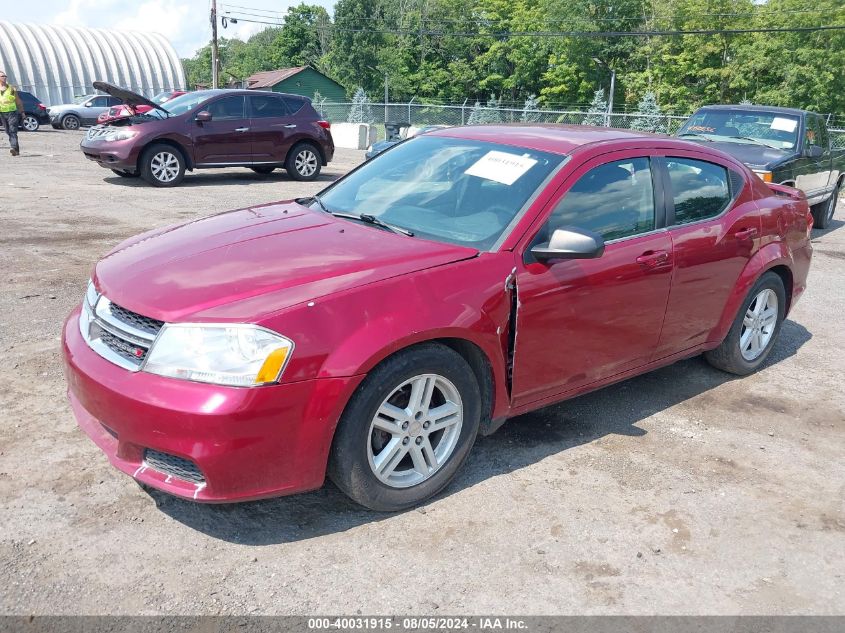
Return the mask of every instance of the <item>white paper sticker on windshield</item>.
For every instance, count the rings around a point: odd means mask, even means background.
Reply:
[[[794,132],[798,123],[797,120],[780,117],[775,117],[772,121],[770,125],[770,129],[783,131],[788,132]]]
[[[499,151],[490,151],[466,170],[464,174],[480,177],[510,186],[538,162],[534,159]]]

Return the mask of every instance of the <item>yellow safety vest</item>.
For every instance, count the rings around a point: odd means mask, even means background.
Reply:
[[[6,113],[16,111],[17,107],[16,102],[16,90],[10,85],[8,83],[5,90],[0,89],[0,112]]]

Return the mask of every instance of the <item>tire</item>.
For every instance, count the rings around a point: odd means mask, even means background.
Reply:
[[[178,185],[183,180],[185,172],[185,161],[181,151],[169,144],[155,144],[145,150],[140,161],[140,174],[148,183],[158,187],[169,187]]]
[[[481,414],[481,395],[476,379],[468,363],[457,352],[441,344],[427,343],[408,348],[387,359],[373,370],[356,390],[342,414],[333,442],[329,462],[328,475],[337,486],[355,502],[376,511],[397,511],[412,507],[440,492],[450,481],[466,459],[477,435]],[[410,399],[416,388],[416,393],[430,392],[429,406],[412,407]],[[440,417],[427,419],[438,408]],[[417,413],[409,416],[407,409],[416,409]],[[379,412],[390,406],[390,413]],[[378,414],[379,427],[375,426]]]
[[[824,229],[828,228],[833,218],[837,204],[840,187],[838,182],[829,199],[813,207],[812,212],[814,220],[814,228],[820,229]]]
[[[38,130],[40,126],[40,123],[36,117],[30,114],[26,114],[23,119],[22,124],[22,128],[28,132],[34,132]]]
[[[766,272],[758,280],[747,295],[727,336],[717,348],[704,353],[705,359],[713,366],[726,372],[738,375],[747,375],[754,372],[763,364],[770,353],[777,339],[785,316],[786,296],[783,282],[779,276],[772,272]],[[755,344],[755,330],[759,331],[759,338]],[[773,308],[774,312],[771,318],[765,317]],[[778,305],[771,305],[774,299]]]
[[[78,130],[81,125],[81,121],[78,116],[73,114],[69,114],[64,116],[61,120],[61,125],[63,129],[68,130]]]
[[[140,172],[131,172],[112,169],[111,171],[115,174],[122,177],[127,178],[135,178],[140,176]]]
[[[273,172],[277,168],[274,166],[257,166],[249,168],[257,174],[267,175]]]
[[[286,158],[285,167],[289,175],[294,179],[300,181],[313,181],[319,176],[322,163],[319,151],[312,143],[300,143],[291,150]]]

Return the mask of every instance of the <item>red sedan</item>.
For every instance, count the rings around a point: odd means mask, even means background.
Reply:
[[[232,211],[126,240],[96,265],[82,305],[66,319],[63,342],[70,401],[80,425],[116,467],[144,483],[182,497],[209,502],[247,500],[319,488],[327,474],[354,500],[377,511],[413,507],[444,488],[466,459],[478,433],[488,434],[509,418],[701,353],[713,366],[739,375],[759,369],[776,343],[781,324],[805,288],[811,258],[809,206],[799,191],[763,183],[745,165],[722,153],[680,140],[617,130],[550,126],[484,126],[440,130],[399,144],[329,186],[319,196]]]

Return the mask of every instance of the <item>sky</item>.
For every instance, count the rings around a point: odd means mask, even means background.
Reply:
[[[3,2],[2,19],[14,23],[56,24],[73,26],[159,32],[171,41],[180,57],[190,57],[199,48],[208,43],[212,32],[209,21],[210,0],[39,0],[31,4],[24,2]],[[288,7],[297,5],[303,0],[231,0],[231,4],[258,10],[257,13],[272,11],[284,15]],[[245,39],[267,26],[240,21],[223,29],[218,23],[218,35],[222,37],[235,37]],[[326,7],[330,12],[335,0],[308,0],[308,4],[319,4]],[[228,4],[227,0],[218,0],[218,14],[222,16],[226,14]]]

